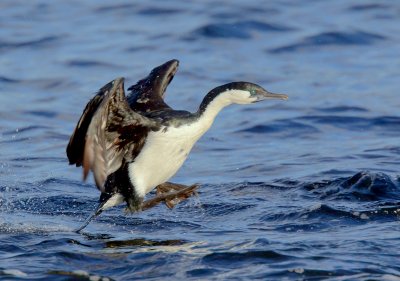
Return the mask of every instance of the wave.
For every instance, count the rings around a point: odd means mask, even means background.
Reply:
[[[388,200],[396,202],[400,199],[400,188],[398,180],[394,181],[387,175],[383,173],[373,173],[366,171],[357,173],[351,177],[337,179],[303,184],[301,186],[308,191],[322,199],[337,200],[362,201],[386,201]]]
[[[389,5],[384,4],[378,3],[380,4],[376,3],[377,4],[373,3],[375,4],[363,4],[353,5],[348,9],[352,11],[356,11],[363,12],[369,10],[380,10],[389,9],[392,7]]]
[[[235,263],[245,263],[250,261],[254,262],[264,260],[269,260],[276,261],[278,260],[283,261],[291,258],[290,257],[279,253],[275,251],[270,250],[268,251],[258,251],[236,252],[217,252],[209,254],[204,256],[202,260],[205,263],[209,263],[213,264],[217,263],[228,264],[232,267],[236,267]]]
[[[269,125],[261,124],[256,125],[237,131],[237,132],[241,133],[272,134],[282,134],[287,137],[294,136],[298,137],[301,136],[308,136],[311,134],[319,133],[320,131],[314,126],[306,124],[303,122],[295,120],[290,120],[286,119],[284,120],[273,120]]]
[[[0,50],[13,50],[17,48],[34,47],[32,48],[44,47],[48,45],[52,44],[62,38],[58,36],[44,36],[44,37],[36,39],[29,40],[17,42],[5,41],[0,41]]]
[[[296,43],[268,50],[268,52],[275,54],[281,53],[294,52],[301,50],[313,49],[318,47],[319,48],[327,46],[363,46],[375,44],[375,43],[386,40],[386,37],[379,34],[372,33],[361,31],[346,32],[334,31],[329,32],[324,32],[311,36],[305,38]]]
[[[72,67],[87,67],[85,68],[93,67],[97,68],[100,67],[104,67],[108,69],[111,68],[116,68],[117,66],[110,63],[103,62],[99,61],[93,60],[75,59],[77,60],[70,60],[65,63],[67,66]]]
[[[257,124],[257,123],[242,129],[235,132],[240,133],[265,134],[278,134],[287,137],[307,138],[311,135],[317,134],[331,130],[332,127],[353,132],[365,132],[367,131],[376,134],[381,134],[393,136],[400,136],[400,117],[396,116],[383,116],[371,117],[351,116],[331,114],[331,112],[325,112],[329,114],[313,114],[295,117],[288,119],[280,119],[272,120],[267,123]],[[344,108],[340,109],[336,108],[334,110],[355,110]]]
[[[225,38],[244,39],[248,39],[253,37],[252,32],[282,32],[291,31],[292,28],[285,26],[277,24],[267,23],[259,21],[253,20],[246,20],[244,21],[239,21],[227,23],[217,23],[207,24],[193,31],[190,37],[188,38],[193,39],[198,37],[217,38]]]
[[[362,224],[368,221],[389,221],[398,220],[400,213],[400,181],[385,174],[362,171],[351,176],[310,182],[290,179],[279,179],[272,182],[248,182],[214,185],[204,185],[200,187],[199,192],[200,207],[188,206],[190,200],[179,205],[175,210],[160,217],[161,209],[148,211],[132,216],[123,215],[123,206],[107,211],[96,219],[96,224],[110,224],[118,228],[129,226],[133,229],[151,231],[167,230],[182,227],[193,229],[201,229],[204,223],[209,224],[214,220],[218,221],[222,219],[230,220],[234,218],[246,217],[252,221],[251,225],[257,229],[259,223],[267,222],[278,231],[315,231],[319,229],[328,229],[335,225],[347,225]],[[0,199],[0,209],[5,216],[15,213],[41,217],[45,219],[60,216],[67,218],[75,224],[87,217],[94,209],[97,203],[98,196],[87,195],[80,182],[72,182],[55,178],[51,178],[33,184],[31,183],[19,188],[0,187],[3,195]],[[59,189],[66,188],[77,192],[67,195],[55,191],[43,193],[56,185]],[[196,213],[203,218],[196,222],[187,216],[187,212]],[[86,183],[84,188],[92,188],[95,195],[95,188]],[[174,215],[179,214],[180,219],[176,221]],[[237,222],[239,229],[242,222]],[[166,208],[162,206],[157,208]]]

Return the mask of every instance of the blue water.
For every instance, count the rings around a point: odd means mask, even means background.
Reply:
[[[400,100],[398,96],[400,87],[400,4],[396,1],[254,1],[141,1],[36,1],[2,0],[0,7],[0,280],[7,280],[107,280],[321,280],[400,280]],[[184,202],[171,211],[163,205],[136,215],[124,215],[122,206],[106,212],[90,224],[82,235],[71,232],[94,210],[99,194],[91,180],[83,184],[80,170],[67,164],[65,148],[74,127],[86,103],[101,86],[120,75],[126,77],[126,85],[130,85],[147,75],[152,68],[172,58],[180,59],[180,69],[167,92],[167,102],[175,108],[195,111],[206,92],[218,85],[235,80],[245,80],[257,83],[272,91],[290,95],[289,101],[268,101],[253,105],[229,107],[220,114],[211,130],[197,143],[188,160],[172,181],[187,184],[200,183],[199,196]]]

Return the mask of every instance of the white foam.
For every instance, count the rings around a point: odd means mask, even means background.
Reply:
[[[72,272],[75,276],[76,275],[87,277],[89,276],[89,273],[83,270],[76,270]]]
[[[92,275],[88,272],[83,270],[76,270],[72,272],[73,275],[78,276],[89,278],[90,281],[109,281],[111,280],[107,277],[103,277],[98,275]]]
[[[7,275],[11,275],[17,277],[26,277],[29,275],[17,269],[6,269],[8,270],[3,270],[3,274]]]
[[[393,281],[400,281],[400,276],[396,275],[389,274],[386,274],[382,275],[382,280]]]

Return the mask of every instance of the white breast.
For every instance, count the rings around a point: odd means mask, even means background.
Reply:
[[[146,140],[145,144],[140,153],[134,161],[129,167],[129,175],[132,182],[138,195],[142,197],[153,189],[158,185],[167,181],[177,172],[184,162],[196,141],[205,133],[211,124],[205,125],[198,122],[189,125],[181,126],[177,128],[170,127],[166,130],[162,130],[155,132],[150,132]]]

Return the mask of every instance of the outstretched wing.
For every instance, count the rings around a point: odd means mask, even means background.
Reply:
[[[153,69],[147,77],[139,81],[134,85],[128,88],[129,94],[127,98],[129,104],[132,109],[139,112],[147,112],[164,109],[171,109],[165,102],[163,98],[167,87],[172,80],[178,68],[179,64],[179,60],[171,60]]]
[[[149,131],[159,129],[159,124],[155,121],[149,119],[132,110],[127,103],[124,92],[124,78],[119,78],[112,81],[107,91],[105,91],[101,102],[92,116],[90,123],[87,129],[82,160],[84,179],[87,177],[89,171],[92,170],[97,187],[103,192],[105,191],[104,185],[108,176],[118,170],[124,162],[132,160],[137,156],[138,152],[144,144],[145,139]]]
[[[105,95],[112,89],[113,85],[113,81],[112,81],[101,88],[95,96],[89,101],[84,110],[80,118],[74,131],[71,136],[68,144],[66,150],[67,156],[71,165],[74,164],[78,167],[82,165],[84,149],[87,131],[94,115],[103,100]]]

